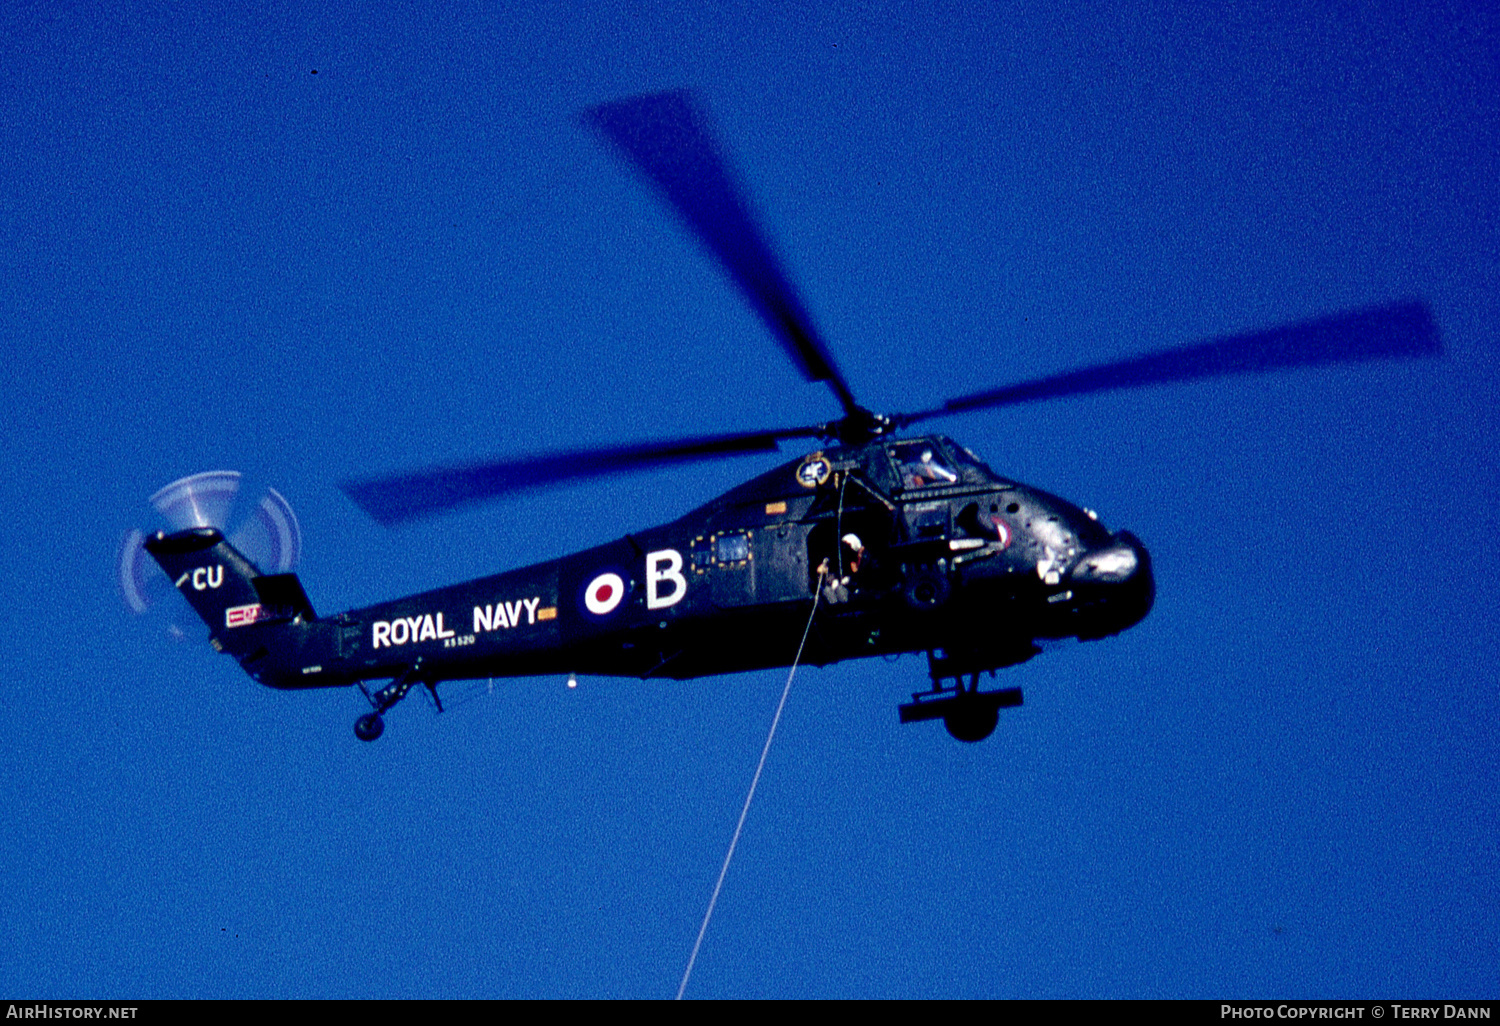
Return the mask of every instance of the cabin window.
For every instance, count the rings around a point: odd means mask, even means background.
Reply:
[[[715,554],[717,561],[721,564],[740,562],[749,559],[749,539],[746,533],[733,533],[718,536],[716,540]]]
[[[912,540],[943,537],[948,533],[949,519],[949,510],[947,504],[935,502],[905,507],[909,531],[909,535]]]

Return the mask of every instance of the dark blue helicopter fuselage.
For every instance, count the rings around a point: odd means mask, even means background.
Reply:
[[[402,676],[429,684],[458,679],[575,673],[679,679],[790,665],[816,600],[818,607],[803,659],[818,665],[859,657],[908,652],[940,653],[951,676],[994,669],[1029,659],[1041,639],[1105,637],[1133,625],[1148,613],[1155,593],[1148,553],[1132,535],[1109,533],[1092,514],[1049,494],[999,477],[964,449],[942,435],[823,450],[769,471],[675,521],[574,555],[320,619],[292,575],[262,576],[210,527],[154,537],[146,545],[209,624],[215,647],[235,656],[254,679],[277,688],[321,687]]]

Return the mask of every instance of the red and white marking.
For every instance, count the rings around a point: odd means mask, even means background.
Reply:
[[[618,574],[609,572],[598,575],[587,586],[584,596],[586,608],[592,614],[599,616],[607,615],[617,608],[625,595],[625,583]]]
[[[232,628],[244,626],[254,623],[263,616],[263,609],[261,604],[247,605],[227,608],[225,612],[226,622],[226,628]]]

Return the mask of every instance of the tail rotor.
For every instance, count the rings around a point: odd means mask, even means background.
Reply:
[[[237,471],[213,471],[187,476],[170,483],[151,496],[150,503],[170,533],[194,527],[214,527],[225,533],[231,544],[267,574],[290,573],[299,561],[301,546],[300,528],[292,508],[281,494],[270,487],[243,518],[236,520],[233,513],[244,478]],[[139,616],[163,608],[174,586],[143,547],[147,532],[135,527],[124,534],[116,562],[118,588],[126,607]],[[183,637],[186,618],[180,623],[171,616],[166,629],[175,637]]]

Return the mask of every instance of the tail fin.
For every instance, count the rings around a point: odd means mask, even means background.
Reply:
[[[295,574],[264,575],[214,527],[194,527],[171,534],[157,532],[143,544],[210,629],[211,641],[222,651],[237,652],[252,640],[237,629],[264,622],[316,619],[312,607]]]

